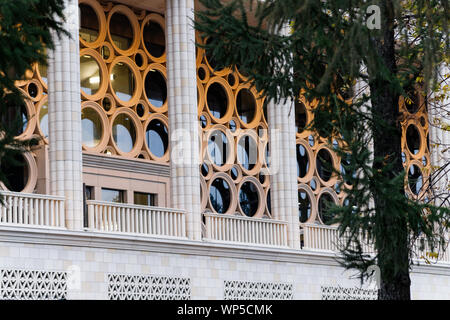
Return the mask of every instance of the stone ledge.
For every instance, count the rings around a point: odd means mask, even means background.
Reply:
[[[7,242],[62,246],[82,247],[125,250],[190,255],[257,260],[280,262],[318,265],[339,266],[336,254],[329,252],[317,252],[279,247],[259,246],[253,246],[246,244],[231,244],[223,243],[161,237],[87,231],[77,231],[0,225],[0,242]],[[450,276],[450,264],[437,264],[429,265],[419,262],[413,265],[413,273],[433,274]]]

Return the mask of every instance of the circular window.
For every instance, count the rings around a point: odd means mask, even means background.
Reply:
[[[5,107],[0,114],[0,120],[3,126],[11,133],[15,136],[19,136],[23,134],[26,130],[28,126],[28,113],[26,105],[22,102],[19,107],[15,105],[10,101],[6,98],[4,99]]]
[[[270,215],[271,211],[271,199],[270,188],[267,192],[266,201],[267,206],[267,210]]]
[[[112,62],[110,61],[109,61],[111,57],[112,48],[110,49],[106,44],[102,46],[100,52],[103,59],[107,62]]]
[[[136,130],[135,125],[132,119],[129,115],[125,113],[120,113],[122,114],[117,115],[113,123],[112,129],[112,133],[113,139],[117,146],[122,152],[127,153],[131,152],[133,150],[136,140]]]
[[[253,121],[255,116],[256,104],[255,98],[251,91],[245,88],[238,91],[236,102],[237,113],[242,121],[247,124]]]
[[[99,20],[97,15],[94,9],[89,5],[80,2],[79,6],[79,10],[80,24],[79,35],[81,39],[88,43],[91,43],[96,41],[99,35]]]
[[[41,104],[40,108],[39,109],[39,126],[41,133],[44,138],[48,138],[49,131],[48,126],[48,102],[46,99],[45,102]]]
[[[299,188],[298,193],[298,209],[299,219],[301,223],[304,223],[308,221],[311,215],[312,211],[312,207],[311,200],[307,192]]]
[[[201,170],[202,176],[207,177],[209,175],[210,169],[206,163],[203,163],[201,167]]]
[[[230,207],[231,197],[231,192],[229,184],[222,178],[217,178],[210,184],[210,200],[212,208],[218,213],[223,213],[227,212],[228,208]]]
[[[88,54],[80,55],[80,86],[84,93],[88,95],[92,95],[96,94],[100,87],[102,80],[103,80],[101,76],[100,70],[100,66],[95,58]]]
[[[84,108],[82,111],[82,140],[83,144],[87,147],[92,148],[96,147],[101,141],[103,133],[103,129],[102,122],[101,118],[97,111],[91,108]]]
[[[5,162],[3,160],[0,167],[1,171],[4,175],[7,181],[6,186],[10,191],[20,192],[26,188],[29,178],[29,167],[23,155],[17,154],[13,156],[13,161]]]
[[[165,34],[163,29],[160,24],[154,21],[149,20],[144,26],[143,33],[143,39],[144,45],[146,49],[150,55],[156,58],[163,56],[165,49]]]
[[[208,124],[208,121],[205,115],[201,115],[199,118],[200,123],[202,128],[206,128]]]
[[[420,169],[417,165],[414,164],[409,167],[408,174],[408,181],[409,187],[412,193],[416,194],[414,195],[419,195],[420,192],[423,186],[423,177],[422,173]]]
[[[319,214],[321,221],[325,224],[329,223],[334,217],[334,216],[331,211],[331,207],[335,204],[335,202],[332,196],[332,195],[327,192],[324,192],[320,197],[318,203],[318,208]]]
[[[332,173],[332,166],[333,160],[330,152],[327,149],[321,148],[317,154],[316,160],[316,164],[317,172],[319,176],[323,181],[327,182],[331,179]]]
[[[218,82],[214,82],[208,87],[206,97],[207,95],[207,102],[208,108],[212,116],[218,119],[224,117],[227,112],[228,108],[228,99],[227,94],[224,87],[220,84]]]
[[[304,145],[298,143],[297,148],[297,174],[299,178],[303,178],[308,174],[310,167],[309,155],[307,150]]]
[[[303,102],[297,100],[295,104],[295,120],[296,132],[299,133],[303,132],[304,128],[306,127],[307,121],[307,117],[306,108]]]
[[[243,135],[239,140],[237,147],[237,158],[240,165],[246,170],[252,170],[255,166],[258,160],[258,150],[256,142],[253,137],[247,135]]]
[[[132,25],[128,17],[124,14],[116,11],[110,16],[109,27],[109,33],[112,41],[115,47],[123,51],[127,50],[131,47],[134,37],[134,30]]]
[[[30,82],[27,89],[28,89],[28,93],[32,99],[37,97],[39,93],[39,89],[35,83],[31,82]]]
[[[227,162],[227,158],[229,150],[228,139],[225,133],[220,130],[215,130],[210,134],[208,141],[208,151],[210,158],[214,164],[218,166],[224,166]]]
[[[407,126],[406,137],[407,146],[410,152],[415,155],[419,153],[421,145],[421,140],[419,132],[416,126],[412,125]]]
[[[167,90],[166,81],[163,75],[157,70],[150,70],[145,77],[145,81],[144,85],[145,93],[150,104],[155,107],[162,107],[166,101],[167,97]]]
[[[245,181],[241,186],[239,193],[239,203],[243,213],[248,216],[254,216],[258,210],[259,204],[259,193],[257,188],[255,184],[249,181]]]
[[[151,153],[155,156],[161,158],[166,154],[168,147],[168,130],[165,124],[159,120],[155,119],[150,121],[147,127],[146,132],[146,139],[148,147]]]
[[[131,69],[127,64],[122,62],[117,62],[112,69],[110,79],[113,91],[118,98],[123,101],[127,102],[131,100],[134,94],[135,90],[135,84],[136,78],[135,80],[134,74]]]

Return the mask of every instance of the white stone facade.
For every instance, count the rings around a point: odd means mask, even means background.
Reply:
[[[168,125],[171,145],[171,162],[159,167],[156,161],[143,164],[142,160],[111,157],[108,168],[102,167],[106,156],[89,154],[82,159],[80,80],[80,65],[77,0],[66,0],[68,20],[65,25],[73,37],[56,40],[56,47],[49,57],[48,95],[49,99],[49,191],[56,199],[23,199],[15,193],[12,197],[16,211],[0,211],[0,298],[97,299],[327,299],[335,297],[352,299],[374,297],[370,291],[357,291],[361,284],[352,271],[345,271],[338,264],[332,251],[333,231],[322,230],[328,247],[316,250],[301,248],[298,209],[298,185],[296,169],[296,145],[295,106],[289,102],[278,105],[268,103],[269,142],[274,172],[270,179],[273,224],[267,217],[256,220],[243,216],[221,222],[213,213],[211,220],[217,219],[209,239],[205,237],[200,187],[202,179],[200,171],[199,116],[197,104],[195,31],[192,27],[194,0],[166,0],[165,10],[161,10],[162,1],[141,1],[118,1],[124,4],[138,6],[142,9],[154,9],[165,16],[166,30]],[[161,182],[158,195],[166,195],[161,206],[178,209],[157,208],[147,209],[137,206],[109,206],[93,201],[88,205],[102,207],[103,211],[94,218],[90,212],[88,228],[83,228],[83,175],[89,177],[95,193],[100,193],[106,179],[110,189],[117,184],[129,184],[128,189],[152,187],[151,183]],[[450,299],[450,258],[445,262],[429,265],[422,263],[412,269],[412,299]],[[50,201],[64,203],[65,224],[50,224],[61,211],[55,210],[40,222],[40,228],[23,222],[22,216],[28,218],[28,214],[47,216],[43,211]],[[27,292],[38,286],[38,292],[15,296],[16,292]],[[53,282],[46,286],[40,278],[51,277]],[[246,232],[245,242],[235,230]],[[114,170],[122,173],[113,177]],[[364,290],[374,289],[366,284]]]
[[[0,231],[0,270],[12,269],[67,272],[68,280],[67,299],[108,299],[109,274],[129,276],[180,279],[190,279],[190,299],[222,299],[226,298],[225,282],[232,281],[246,283],[250,286],[255,283],[266,284],[272,290],[278,286],[280,293],[286,293],[286,286],[292,286],[292,299],[323,299],[321,286],[349,289],[361,288],[358,278],[354,279],[354,272],[346,272],[337,265],[333,255],[325,255],[288,249],[276,249],[238,245],[214,245],[192,241],[158,240],[132,236],[118,236],[107,234],[91,234],[65,231],[53,232],[2,227]],[[415,267],[412,276],[412,299],[450,299],[450,267],[422,265]]]

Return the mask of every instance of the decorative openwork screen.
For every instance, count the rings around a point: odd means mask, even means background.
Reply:
[[[354,287],[346,288],[341,287],[337,286],[322,286],[321,289],[322,300],[377,300],[377,296],[378,294],[376,290],[367,290]]]
[[[108,274],[108,298],[111,300],[189,300],[191,297],[191,283],[189,278],[185,278],[158,276],[137,275],[119,274]]]
[[[95,0],[80,0],[80,77],[82,104],[83,150],[94,152],[119,155],[130,158],[148,159],[160,162],[167,162],[169,158],[168,134],[165,38],[165,20],[161,15],[110,2],[101,3]]]
[[[336,175],[326,169],[330,165],[342,172],[345,163],[329,145],[328,139],[304,128],[312,121],[314,116],[313,111],[318,103],[307,101],[302,95],[295,105],[296,114],[297,142],[296,148],[297,160],[298,186],[299,218],[301,223],[325,223],[332,218],[325,214],[329,201],[342,205],[346,205],[346,193],[338,188],[338,180]],[[402,133],[402,155],[404,167],[407,172],[407,179],[405,183],[405,189],[409,196],[422,199],[426,198],[427,180],[431,169],[428,132],[429,125],[426,101],[419,90],[411,93],[412,99],[399,98],[399,107],[401,115]],[[332,146],[337,145],[338,141],[332,140]],[[343,184],[349,188],[349,184]]]
[[[201,180],[202,206],[203,210],[215,213],[234,214],[258,218],[271,216],[270,212],[269,175],[265,175],[267,168],[268,142],[268,127],[265,113],[264,100],[259,93],[246,82],[247,78],[236,66],[220,69],[216,69],[217,63],[201,48],[197,48],[197,75],[198,109],[202,145],[200,157],[203,161],[201,168]],[[197,43],[203,43],[204,39],[197,35]]]
[[[293,285],[285,283],[257,282],[243,281],[224,281],[224,300],[293,300]]]
[[[46,271],[28,270],[6,269],[0,269],[0,299],[17,300],[58,300],[67,298],[67,272]]]

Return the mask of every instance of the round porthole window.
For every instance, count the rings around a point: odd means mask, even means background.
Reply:
[[[96,41],[99,35],[99,20],[97,15],[94,9],[89,5],[84,3],[80,3],[79,6],[80,25],[79,34],[81,39],[88,43],[91,43]]]
[[[411,124],[407,127],[406,134],[406,138],[407,146],[411,154],[415,155],[419,153],[421,145],[421,138],[418,130],[416,126]]]
[[[6,186],[10,191],[19,192],[25,189],[29,179],[29,173],[30,175],[28,163],[22,155],[18,154],[13,157],[13,161],[7,163],[4,161],[2,162],[0,167],[1,171],[4,175],[7,181]]]
[[[298,209],[299,219],[301,223],[304,223],[308,221],[311,215],[312,211],[312,207],[311,200],[307,192],[299,188],[298,193]]]
[[[304,145],[300,144],[297,144],[297,174],[299,178],[303,178],[308,174],[310,167],[309,155],[307,150]]]
[[[408,174],[408,181],[409,187],[412,193],[416,194],[414,195],[419,195],[420,192],[423,186],[423,177],[422,173],[420,169],[417,165],[413,164],[409,167]]]
[[[143,31],[143,41],[146,49],[151,56],[158,58],[162,56],[165,52],[165,34],[163,29],[160,24],[154,21],[150,20],[145,24]]]
[[[247,135],[243,135],[239,140],[237,148],[237,156],[239,164],[246,170],[252,170],[255,166],[258,160],[258,149],[257,144],[253,137]]]
[[[159,120],[155,119],[150,121],[146,129],[146,141],[149,149],[152,154],[158,158],[162,158],[166,154],[168,147],[168,130],[165,124]]]
[[[335,203],[334,199],[333,199],[332,195],[327,192],[324,192],[320,197],[318,203],[318,209],[320,220],[325,224],[329,223],[334,217],[330,209]]]
[[[166,81],[163,75],[157,70],[150,70],[145,77],[145,81],[144,85],[145,93],[150,104],[153,106],[158,108],[163,106],[166,101],[167,97],[167,90]]]
[[[218,82],[213,82],[209,87],[206,94],[207,98],[207,103],[210,114],[214,117],[218,119],[224,117],[227,112],[228,108],[228,99],[227,94],[224,87]]]
[[[241,121],[247,124],[253,121],[255,116],[256,106],[256,101],[254,96],[249,89],[244,88],[238,91],[236,100],[236,104],[237,112]]]
[[[127,102],[131,100],[134,94],[136,87],[135,83],[136,79],[135,80],[134,74],[131,69],[127,64],[122,62],[117,62],[114,66],[111,71],[110,79],[112,88],[117,98],[125,102]]]
[[[228,182],[223,179],[219,177],[212,182],[210,186],[210,201],[213,208],[217,213],[226,213],[230,205],[231,197],[231,191]]]
[[[259,193],[257,188],[255,184],[249,181],[245,181],[241,186],[239,192],[239,203],[243,213],[247,216],[251,217],[255,215],[258,210],[260,198],[259,200]]]
[[[100,71],[100,67],[96,59],[88,54],[80,56],[80,84],[81,88],[85,94],[90,95],[95,95],[99,89],[102,81],[103,81]]]
[[[131,152],[133,150],[136,140],[136,129],[133,121],[129,115],[125,113],[120,113],[122,114],[117,115],[113,122],[112,131],[113,140],[117,146],[122,152],[127,153]]]
[[[317,154],[316,160],[316,164],[317,172],[319,176],[323,181],[327,182],[331,179],[332,173],[332,169],[333,161],[332,157],[330,153],[327,149],[321,148]]]
[[[216,165],[220,167],[227,164],[227,159],[229,150],[229,146],[228,139],[225,133],[220,130],[214,130],[210,135],[208,141],[208,151],[211,161]]]
[[[83,144],[87,147],[92,148],[96,147],[101,141],[103,133],[103,129],[102,122],[101,118],[97,111],[91,108],[84,108],[82,111],[82,140]]]

